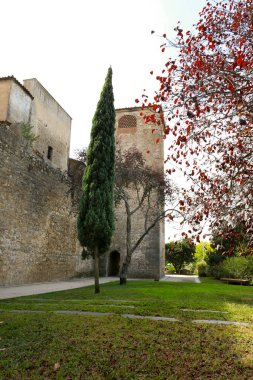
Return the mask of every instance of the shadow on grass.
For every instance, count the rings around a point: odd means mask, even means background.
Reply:
[[[200,284],[145,281],[129,281],[127,286],[120,286],[117,282],[104,284],[101,287],[101,293],[95,296],[93,286],[64,291],[0,301],[0,309],[11,310],[11,309],[40,310],[52,311],[57,310],[75,310],[105,312],[112,312],[117,314],[126,313],[130,305],[133,309],[133,313],[141,315],[152,315],[174,317],[180,317],[188,319],[198,319],[202,318],[217,319],[252,322],[252,287],[228,285],[220,283],[213,283],[207,280]],[[202,310],[201,314],[198,316],[196,312],[184,312],[180,309]],[[218,314],[209,313],[209,311],[221,311]],[[229,312],[225,316],[224,312]]]
[[[123,287],[115,283],[101,285],[101,294],[95,296],[93,287],[19,298],[0,302],[0,308],[7,311],[0,314],[0,332],[2,338],[0,342],[0,378],[8,380],[15,379],[134,379],[246,379],[251,379],[253,371],[253,334],[252,327],[224,326],[201,324],[193,324],[191,320],[204,318],[252,322],[252,288],[207,282],[200,284],[158,282],[150,281],[130,282]],[[54,310],[84,310],[120,313],[128,312],[127,306],[135,306],[130,312],[141,315],[156,315],[180,318],[180,322],[170,322],[126,319],[119,316],[56,315],[50,312]],[[44,310],[46,314],[11,313],[7,310],[22,309],[30,310]],[[182,312],[182,307],[206,310],[206,312]],[[227,311],[229,314],[210,314],[207,310]]]
[[[1,313],[1,348],[5,348],[0,353],[0,376],[2,380],[23,379],[81,379],[85,380],[114,379],[158,379],[233,379],[248,380],[252,378],[252,349],[253,336],[252,329],[243,327],[195,325],[188,322],[170,323],[161,321],[137,320],[126,319],[119,316],[94,317],[75,315],[55,315],[49,312],[46,317],[41,314],[19,314]]]

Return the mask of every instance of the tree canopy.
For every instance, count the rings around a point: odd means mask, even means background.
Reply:
[[[197,262],[200,262],[205,261],[206,258],[209,253],[214,251],[214,249],[212,246],[211,242],[201,241],[200,243],[196,244],[195,251],[195,257]]]
[[[195,246],[193,242],[189,240],[183,239],[182,241],[170,242],[165,245],[165,255],[167,262],[173,264],[173,265],[176,271],[176,273],[181,273],[180,272],[184,266],[184,265],[189,264],[195,261],[195,256],[194,258],[195,250]]]
[[[192,31],[184,31],[179,23],[175,28],[176,36],[174,43],[164,33],[161,51],[166,55],[164,70],[156,77],[159,85],[154,97],[151,99],[144,93],[142,97],[143,110],[147,105],[155,114],[162,109],[165,121],[164,138],[170,136],[169,151],[167,159],[169,173],[175,170],[175,166],[179,167],[191,181],[190,189],[182,191],[181,200],[190,215],[191,228],[189,235],[194,233],[198,240],[198,232],[202,222],[208,218],[212,228],[234,227],[240,223],[244,223],[248,235],[253,239],[253,135],[252,131],[253,91],[253,0],[223,0],[213,2],[209,1],[200,13],[200,19]],[[178,57],[174,59],[167,57],[169,46],[178,49]],[[145,118],[146,122],[156,122],[157,119],[146,114]]]

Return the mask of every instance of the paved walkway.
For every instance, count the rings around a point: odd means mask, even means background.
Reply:
[[[172,274],[170,275],[166,275],[159,281],[163,281],[180,282],[197,283],[202,283],[197,275],[180,275]]]
[[[66,281],[62,281],[43,283],[38,283],[23,285],[8,287],[0,287],[0,299],[16,298],[17,297],[33,295],[65,290],[78,288],[93,285],[94,283],[94,277],[85,278]],[[200,282],[198,276],[178,275],[166,275],[159,281],[185,282],[190,282],[195,283]],[[118,277],[100,277],[100,284],[114,281],[118,281]]]
[[[13,298],[24,296],[33,295],[65,290],[78,288],[93,285],[94,283],[94,278],[81,278],[83,279],[78,279],[66,281],[51,282],[45,283],[38,283],[23,285],[8,287],[0,287],[0,299],[4,299]],[[117,277],[101,277],[100,280],[100,284],[117,280]]]

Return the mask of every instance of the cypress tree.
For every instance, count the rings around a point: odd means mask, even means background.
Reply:
[[[114,228],[113,194],[115,170],[115,117],[114,100],[112,82],[112,70],[110,66],[108,71],[96,110],[92,122],[92,126],[90,142],[87,153],[87,165],[84,172],[82,186],[83,191],[81,201],[77,225],[78,229],[78,238],[87,255],[91,255],[94,259],[95,293],[99,293],[99,256],[109,249]]]

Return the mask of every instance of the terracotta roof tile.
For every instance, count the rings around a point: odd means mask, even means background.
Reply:
[[[13,76],[0,77],[0,81],[3,80],[11,80],[13,81],[20,86],[27,95],[29,95],[33,100],[34,98],[31,93],[30,93],[26,87],[25,87],[12,75]]]

